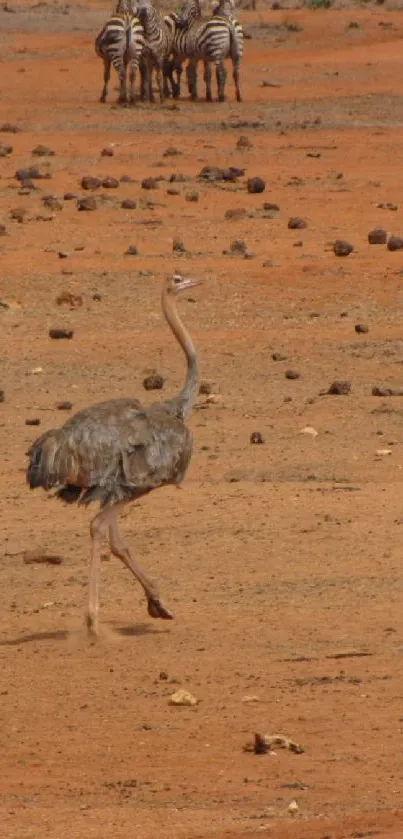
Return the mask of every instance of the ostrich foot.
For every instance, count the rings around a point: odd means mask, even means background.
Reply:
[[[98,618],[93,616],[86,612],[85,619],[88,636],[94,638],[99,638],[99,627]]]
[[[148,598],[148,612],[151,617],[156,618],[160,618],[164,619],[169,620],[173,619],[173,614],[169,610],[165,608],[161,601],[157,598]]]

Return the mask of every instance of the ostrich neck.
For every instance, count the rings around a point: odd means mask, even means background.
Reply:
[[[183,387],[176,396],[171,399],[166,401],[167,406],[172,406],[175,410],[182,418],[186,419],[193,407],[197,395],[199,383],[199,365],[197,353],[191,338],[180,318],[177,311],[173,295],[165,290],[162,295],[162,307],[164,315],[170,327],[172,332],[179,343],[186,357],[187,365],[187,372],[185,381]]]

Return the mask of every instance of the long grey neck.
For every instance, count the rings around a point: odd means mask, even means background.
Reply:
[[[180,344],[186,357],[187,363],[187,372],[185,382],[178,394],[170,400],[166,400],[164,404],[170,412],[183,419],[188,417],[194,405],[199,389],[199,363],[197,353],[192,340],[188,332],[180,319],[175,306],[173,295],[165,290],[162,296],[162,307],[167,321],[174,335]]]

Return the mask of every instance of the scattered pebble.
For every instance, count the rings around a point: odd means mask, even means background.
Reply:
[[[168,195],[175,196],[177,196],[181,194],[179,189],[175,187],[168,187],[167,191],[166,191]]]
[[[138,255],[138,250],[136,245],[129,245],[129,246],[125,252],[125,255]]]
[[[307,227],[307,224],[305,220],[299,217],[291,217],[288,222],[288,228],[291,229],[303,229]]]
[[[153,373],[144,378],[143,382],[143,386],[147,391],[152,390],[159,390],[163,388],[165,381],[161,374]]]
[[[116,178],[110,177],[105,177],[102,181],[102,187],[106,189],[115,189],[119,187],[119,182]]]
[[[101,151],[101,156],[104,157],[113,157],[115,153],[113,148],[109,146],[110,147],[104,147]]]
[[[50,179],[51,175],[49,172],[45,173],[41,173],[37,167],[27,167],[29,168],[20,169],[16,171],[15,175],[15,179],[20,181],[24,181],[38,179]]]
[[[377,208],[386,209],[392,211],[397,211],[398,207],[397,205],[391,202],[383,202],[378,204],[377,203]]]
[[[39,426],[41,421],[39,418],[27,418],[25,421],[25,425],[30,426]]]
[[[70,329],[56,328],[50,328],[49,331],[49,337],[54,340],[67,339],[69,340],[73,338],[74,331]]]
[[[64,560],[61,555],[53,554],[47,554],[41,550],[32,550],[24,552],[24,564],[32,564],[36,563],[45,564],[58,565],[62,564]]]
[[[63,291],[56,297],[56,304],[59,306],[65,305],[69,305],[72,309],[81,307],[83,304],[83,300],[82,296],[68,291]]]
[[[330,386],[327,392],[330,395],[346,395],[350,393],[351,389],[351,383],[348,381],[339,380],[335,380]]]
[[[180,689],[171,695],[169,700],[169,704],[175,706],[196,706],[198,703],[198,701],[192,694],[185,690]]]
[[[225,219],[230,220],[239,220],[244,219],[247,215],[247,210],[244,208],[234,208],[230,209],[227,209],[225,213]]]
[[[162,156],[165,157],[177,156],[182,154],[182,151],[173,146],[170,146],[164,151]]]
[[[209,395],[211,394],[213,389],[212,384],[206,381],[202,380],[200,383],[199,388],[199,394],[204,395]]]
[[[242,240],[236,239],[231,242],[230,247],[230,253],[235,254],[239,254],[243,255],[247,252],[247,248],[246,243]]]
[[[312,437],[315,438],[318,436],[319,432],[313,427],[308,425],[301,429],[299,433],[307,435]]]
[[[80,211],[93,211],[97,209],[97,203],[95,197],[90,197],[82,198],[78,199],[77,204],[77,209]]]
[[[276,362],[283,361],[287,359],[287,356],[286,356],[280,352],[273,352],[271,356],[272,360]]]
[[[17,133],[21,131],[20,127],[14,124],[6,122],[0,125],[0,132],[5,133],[13,133],[13,134]]]
[[[334,242],[333,249],[335,256],[343,257],[348,256],[354,249],[352,244],[344,240],[337,240]]]
[[[55,152],[50,148],[44,145],[40,144],[39,144],[32,150],[31,155],[39,157],[54,156]]]
[[[403,248],[403,239],[400,237],[392,235],[389,239],[387,243],[387,249],[390,251],[395,251]]]
[[[387,240],[387,233],[384,229],[380,228],[375,228],[368,233],[368,240],[369,244],[377,245],[378,244],[386,244]]]
[[[301,378],[301,374],[298,372],[294,370],[286,370],[285,373],[285,378],[291,380],[295,380]]]
[[[403,396],[403,388],[393,389],[389,387],[381,386],[372,386],[372,395],[375,396],[387,397],[394,396]]]
[[[24,223],[23,222],[28,212],[28,211],[25,207],[21,207],[19,208],[15,208],[10,211],[10,217],[14,220],[20,223]]]
[[[136,201],[132,199],[124,199],[121,203],[121,208],[126,209],[135,209],[136,207]]]
[[[77,199],[77,195],[71,192],[65,192],[63,196],[63,199],[66,201],[73,200]]]
[[[299,811],[299,807],[296,801],[294,800],[292,801],[291,801],[288,807],[288,811],[293,818]]]
[[[254,146],[253,145],[252,141],[246,136],[245,135],[241,135],[238,139],[236,143],[236,148],[239,149],[250,149]]]
[[[172,173],[169,179],[170,184],[171,183],[185,183],[189,181],[190,180],[189,176],[186,175],[182,173]]]
[[[101,185],[101,181],[99,178],[91,176],[84,176],[81,181],[81,187],[85,190],[94,190],[99,189]]]
[[[43,196],[42,200],[45,207],[53,211],[61,211],[63,208],[63,204],[59,199],[54,196],[48,195]]]
[[[158,180],[154,177],[150,177],[143,179],[141,183],[141,187],[146,190],[150,190],[157,189],[159,184]]]
[[[263,206],[263,210],[267,212],[268,211],[279,211],[280,209],[279,205],[275,203],[271,202],[264,202]]]
[[[69,411],[71,410],[73,406],[72,402],[68,401],[62,401],[56,404],[57,411],[58,410],[64,410]]]
[[[251,434],[250,438],[250,442],[251,444],[260,445],[264,444],[265,442],[263,435],[258,431],[256,431]]]
[[[191,202],[195,202],[195,203],[199,201],[199,192],[196,190],[191,190],[186,193],[185,197],[186,201]]]
[[[222,400],[222,396],[220,394],[214,393],[210,393],[207,397],[205,403],[206,405],[213,404],[213,405],[218,404],[223,401]]]
[[[64,259],[68,258],[69,254],[68,252],[64,251],[59,251],[58,253],[59,259]]]
[[[173,239],[172,246],[172,251],[176,253],[185,253],[186,251],[185,244],[184,246],[183,240],[178,237],[174,237]]]
[[[247,184],[247,191],[250,193],[261,193],[265,191],[266,185],[265,181],[261,177],[256,176],[248,179]]]
[[[392,454],[393,449],[377,449],[376,451],[376,455],[382,457],[384,457]]]
[[[364,334],[368,333],[369,329],[369,327],[365,324],[359,323],[355,325],[355,332],[359,334]]]
[[[10,145],[2,143],[0,143],[0,158],[8,157],[13,151],[13,147]]]

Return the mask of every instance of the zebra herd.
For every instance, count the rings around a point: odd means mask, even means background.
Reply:
[[[95,50],[104,63],[104,84],[100,100],[105,103],[112,64],[118,74],[120,83],[119,102],[124,105],[135,101],[135,83],[138,70],[140,75],[140,96],[142,100],[154,101],[153,84],[153,74],[155,74],[160,102],[169,97],[180,98],[182,66],[187,60],[186,74],[189,93],[194,101],[197,97],[197,65],[200,60],[204,65],[204,78],[206,89],[206,101],[212,102],[212,77],[211,64],[215,65],[219,101],[224,101],[226,76],[225,59],[230,58],[232,62],[234,84],[237,101],[242,101],[239,80],[239,67],[243,52],[243,29],[235,17],[234,0],[220,0],[209,18],[202,17],[200,0],[186,0],[179,13],[161,14],[151,0],[118,0],[115,12],[107,21],[95,41]],[[129,92],[127,88],[127,73],[129,69]]]

